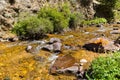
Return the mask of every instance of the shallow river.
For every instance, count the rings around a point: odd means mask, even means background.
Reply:
[[[71,80],[75,79],[75,77],[70,75],[55,75],[57,76],[51,75],[49,73],[49,67],[51,63],[49,60],[49,58],[51,58],[52,53],[51,53],[47,51],[39,50],[41,51],[37,54],[31,54],[26,52],[25,49],[28,44],[30,44],[32,43],[28,41],[19,41],[17,42],[6,42],[4,43],[0,42],[0,80],[6,79],[7,80]],[[62,40],[62,44],[66,44],[75,46],[80,45],[82,45],[89,41],[90,39],[98,37],[104,36],[108,38],[113,40],[117,38],[120,35],[118,34],[110,34],[110,31],[113,30],[113,27],[107,25],[107,27],[100,27],[102,28],[95,27],[91,27],[81,28],[77,30],[73,31],[71,31],[61,34],[48,34],[49,37],[46,39],[48,40],[55,37],[59,38]],[[62,53],[59,54],[59,56],[67,54],[71,54],[75,59],[79,61],[81,59],[85,59],[89,62],[88,63],[85,67],[86,68],[88,68],[90,64],[90,62],[94,59],[99,56],[105,56],[105,54],[101,54],[92,52],[82,49],[71,51],[73,50],[64,50],[63,48]],[[31,45],[35,46],[37,45],[37,43]],[[119,26],[118,28],[120,28]]]

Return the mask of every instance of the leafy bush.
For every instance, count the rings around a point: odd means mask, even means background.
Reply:
[[[104,18],[94,18],[96,19],[84,21],[80,24],[85,25],[90,25],[95,24],[106,23],[108,21]]]
[[[115,9],[120,10],[120,0],[117,0],[116,2]]]
[[[101,57],[93,61],[90,68],[87,73],[87,77],[91,80],[119,80],[120,78],[120,52],[116,53],[115,53],[111,56],[105,57]]]
[[[54,7],[51,7],[47,8],[49,7],[44,7],[40,10],[38,14],[38,18],[42,18],[40,17],[45,18],[49,19],[53,24],[54,26],[54,32],[60,32],[64,29],[69,27],[70,28],[76,28],[76,26],[80,24],[80,23],[83,19],[83,17],[80,13],[75,11],[73,12],[71,12],[70,5],[68,3],[64,3],[66,4],[62,4],[60,7],[56,7],[52,8]]]
[[[70,28],[74,28],[74,29],[78,27],[76,26],[79,26],[83,20],[83,16],[78,12],[75,12],[70,15],[69,26]]]
[[[51,7],[47,8],[49,7],[45,7],[41,9],[38,14],[38,18],[42,18],[40,17],[45,18],[46,18],[50,20],[53,24],[54,28],[54,32],[61,32],[63,29],[68,27],[68,24],[69,20],[65,18],[65,17],[60,11],[59,12],[57,8],[49,8]]]
[[[30,17],[18,22],[19,23],[16,23],[12,31],[13,32],[17,34],[20,38],[21,39],[37,39],[41,38],[47,33],[53,32],[53,25],[48,19],[44,19],[42,18],[38,19],[37,17],[33,16],[31,17]]]

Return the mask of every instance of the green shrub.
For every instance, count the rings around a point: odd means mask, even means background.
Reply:
[[[79,13],[79,12],[75,12],[70,15],[69,26],[70,28],[74,28],[74,29],[78,27],[76,26],[79,26],[83,20],[83,18],[82,14]]]
[[[38,14],[38,18],[42,18],[40,17],[45,18],[49,19],[53,24],[54,26],[54,32],[60,32],[64,30],[62,29],[69,28],[76,28],[78,24],[79,25],[83,19],[82,13],[81,15],[80,12],[75,12],[77,11],[72,12],[70,8],[70,5],[67,3],[65,3],[63,4],[62,5],[58,7],[53,7],[55,8],[51,7],[44,7],[41,9],[40,10]]]
[[[95,24],[106,23],[108,21],[104,18],[96,18],[92,20],[89,20],[81,22],[82,25],[91,25]]]
[[[101,57],[93,61],[90,68],[87,73],[87,75],[88,79],[93,80],[119,80],[120,78],[120,52],[116,53],[115,53],[111,56],[105,57]]]
[[[49,7],[50,8],[46,7],[44,7],[39,11],[38,16],[38,18],[42,18],[40,17],[45,18],[46,18],[50,20],[53,24],[54,28],[54,32],[61,32],[63,29],[68,27],[68,24],[69,20],[64,17],[66,16],[62,15],[64,14],[59,11],[58,10],[57,8],[53,8]]]
[[[18,23],[15,24],[13,29],[12,32],[16,33],[20,38],[21,39],[38,39],[43,37],[46,33],[50,33],[53,32],[53,25],[48,19],[44,19],[42,18],[38,19],[37,17],[33,16],[31,17],[30,17],[18,22]]]
[[[120,0],[117,0],[116,2],[115,9],[120,10]]]

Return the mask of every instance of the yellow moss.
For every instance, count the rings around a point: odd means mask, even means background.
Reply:
[[[15,43],[0,43],[0,79],[4,80],[3,79],[6,75],[12,79],[10,80],[72,80],[76,78],[74,76],[70,76],[62,75],[54,76],[49,74],[49,68],[50,64],[47,60],[51,53],[46,51],[41,50],[39,54],[35,55],[33,55],[29,53],[26,52],[25,49],[26,46],[22,45],[10,47],[6,47],[9,45],[13,44]],[[56,37],[62,39],[63,46],[65,44],[68,44],[72,46],[82,45],[90,40],[90,39],[95,38],[94,34],[84,34],[84,32],[82,31],[92,32],[97,30],[99,28],[88,27],[86,28],[82,28],[79,30],[75,31],[71,31],[63,34],[64,35],[58,34],[48,34],[49,38],[46,39],[48,40],[53,37]],[[68,50],[62,50],[62,54],[58,55],[61,56],[66,54],[70,54],[74,57],[75,57],[78,62],[82,59],[84,58],[85,59],[89,61],[87,62],[91,62],[94,59],[99,56],[101,56],[101,54],[97,54],[89,51],[83,50],[74,51]],[[45,61],[43,62],[36,61],[34,58],[36,56],[44,57],[45,59]],[[104,44],[108,44],[108,41],[101,39],[100,39],[96,41],[96,43],[101,42]],[[68,37],[69,35],[73,35],[73,38],[70,38],[66,39],[67,35]],[[88,68],[89,64],[88,64],[84,66],[87,66]],[[107,34],[109,36],[108,32],[104,34]],[[33,45],[36,46],[36,45],[37,44]]]

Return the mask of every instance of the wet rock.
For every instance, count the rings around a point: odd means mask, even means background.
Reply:
[[[95,38],[91,40],[82,47],[84,48],[91,51],[102,53],[109,51],[112,52],[119,50],[119,46],[118,48],[115,44],[114,46],[114,41],[111,40],[107,38],[103,37],[98,37],[100,38]]]
[[[54,43],[53,44],[53,50],[56,54],[57,53],[61,52],[62,43],[58,42]]]
[[[75,58],[68,54],[57,58],[53,64],[52,66],[51,64],[50,70],[50,74],[56,74],[57,72],[57,70],[62,69],[64,69],[70,67],[74,65],[76,61]]]
[[[82,65],[88,62],[86,59],[81,59],[80,61],[80,65]]]
[[[39,53],[39,49],[30,45],[29,44],[26,48],[26,51],[30,53],[35,54]]]
[[[96,31],[98,32],[105,32],[107,30],[103,28],[101,28]]]
[[[47,43],[45,43],[47,44],[43,46],[42,49],[45,50],[57,53],[61,52],[61,50],[62,44],[60,39],[58,38],[51,38],[49,42]]]
[[[57,42],[61,43],[61,40],[58,38],[52,38],[48,41],[51,43]]]
[[[49,45],[48,43],[47,45],[43,46],[43,48],[41,49],[49,51],[53,51],[54,49],[52,44]]]
[[[59,57],[55,54],[53,54],[47,59],[51,62],[52,60],[52,66],[54,63],[54,61]]]
[[[41,62],[44,62],[45,60],[45,58],[41,56],[36,56],[35,55],[34,60]]]
[[[71,49],[72,46],[71,46],[67,44],[66,43],[63,47],[63,48],[68,50]]]
[[[120,29],[116,30],[110,31],[111,34],[120,34]]]
[[[82,69],[83,68],[78,66],[80,65],[73,65],[73,66],[63,69],[61,69],[57,70],[57,73],[64,74],[76,74],[78,72],[76,71],[81,71]]]
[[[80,48],[79,44],[78,46],[73,46],[66,44],[63,46],[64,49],[69,50],[79,50]]]

